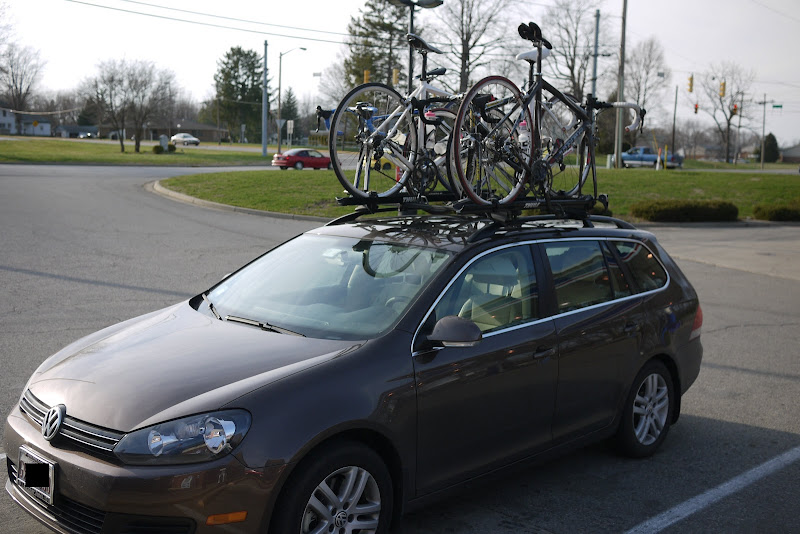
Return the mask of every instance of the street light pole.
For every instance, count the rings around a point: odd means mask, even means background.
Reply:
[[[288,51],[279,53],[279,76],[278,99],[278,109],[277,113],[278,133],[278,143],[277,152],[280,153],[281,151],[282,124],[281,121],[281,89],[282,67],[282,57],[293,51],[298,49],[304,51],[307,49],[304,47],[300,47],[298,48],[293,48]]]
[[[409,33],[414,33],[414,12],[416,7],[427,8],[434,8],[443,4],[443,0],[387,0],[393,5],[403,7],[410,7]],[[413,89],[413,77],[414,53],[413,48],[409,45],[409,70],[408,74],[409,94]]]

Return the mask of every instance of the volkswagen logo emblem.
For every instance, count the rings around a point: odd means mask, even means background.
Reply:
[[[42,435],[47,441],[51,441],[58,433],[64,420],[66,412],[66,406],[62,404],[52,407],[45,415],[42,425]]]

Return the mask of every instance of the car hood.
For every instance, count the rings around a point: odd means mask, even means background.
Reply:
[[[320,364],[352,349],[355,342],[315,339],[269,332],[245,325],[224,322],[198,312],[186,302],[113,326],[75,342],[46,360],[32,376],[27,386],[35,396],[48,405],[65,404],[68,415],[95,425],[124,432],[183,416],[218,409],[250,391],[312,366]]]

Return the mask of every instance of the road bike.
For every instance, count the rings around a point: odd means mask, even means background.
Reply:
[[[598,199],[595,160],[595,120],[597,111],[613,108],[627,108],[635,111],[635,118],[626,131],[641,126],[645,111],[633,102],[600,102],[590,94],[583,105],[568,93],[563,93],[543,79],[541,61],[549,55],[552,45],[542,37],[541,29],[533,22],[520,25],[518,30],[521,37],[532,42],[535,49],[517,55],[517,59],[529,62],[529,84],[525,94],[510,80],[502,76],[489,76],[476,83],[462,98],[451,139],[454,169],[464,194],[473,202],[482,206],[498,206],[507,204],[531,194],[550,205],[551,200],[582,199],[587,179],[591,175],[593,187],[591,198]]]
[[[408,42],[422,57],[422,70],[417,88],[405,97],[390,86],[380,83],[366,83],[351,90],[338,105],[330,121],[329,147],[333,170],[348,193],[357,198],[376,198],[383,199],[399,194],[408,193],[421,197],[430,193],[440,184],[445,191],[452,192],[457,178],[450,172],[452,159],[450,138],[460,96],[432,86],[429,82],[432,78],[445,74],[444,67],[427,71],[427,53],[443,53],[414,34],[407,34]]]

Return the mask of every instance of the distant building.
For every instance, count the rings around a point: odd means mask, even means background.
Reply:
[[[24,113],[16,113],[7,107],[0,106],[0,134],[9,135],[22,135],[51,137],[51,124],[49,118],[37,115]]]
[[[788,163],[800,163],[800,144],[792,147],[786,148],[781,151],[781,161]]]
[[[55,128],[55,136],[65,138],[95,138],[99,137],[99,130],[97,126],[60,125]]]

